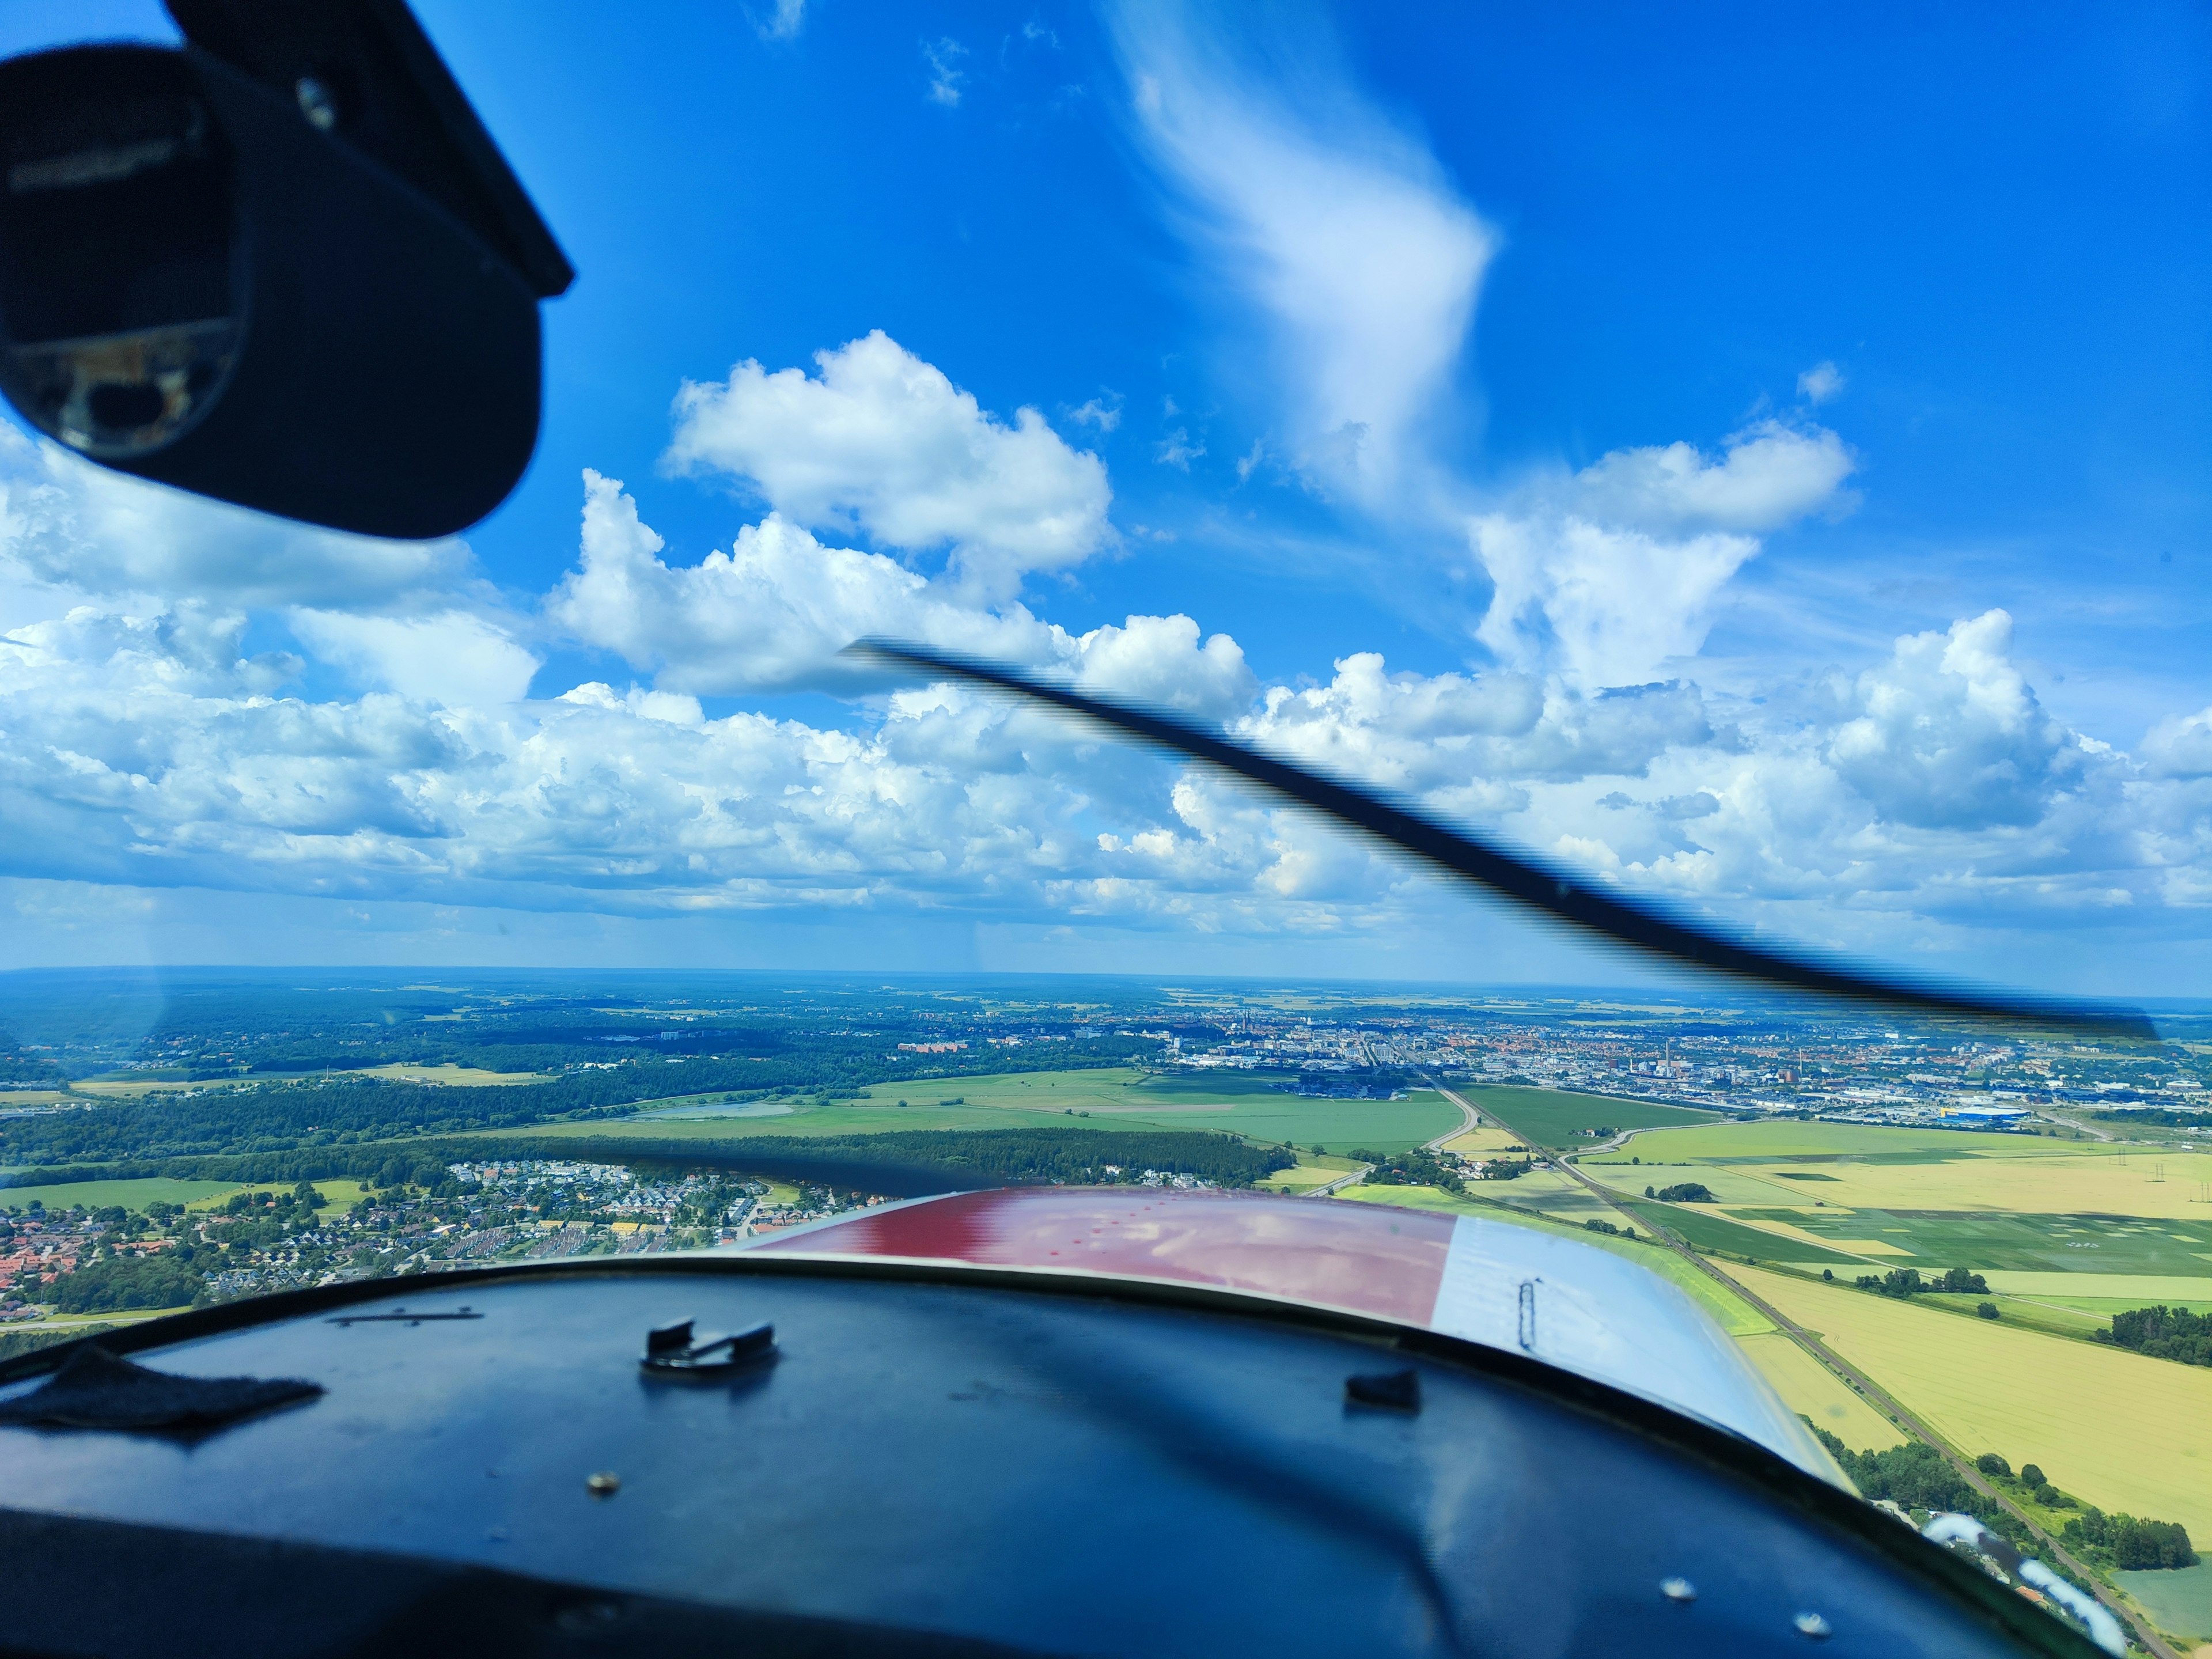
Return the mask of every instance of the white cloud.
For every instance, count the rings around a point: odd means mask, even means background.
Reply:
[[[1121,398],[1112,394],[1110,402],[1094,397],[1070,412],[1068,418],[1079,425],[1089,424],[1097,426],[1102,434],[1110,433],[1118,428],[1121,418]]]
[[[807,0],[775,0],[773,11],[766,20],[757,22],[756,27],[763,39],[782,40],[794,40],[802,32]]]
[[[2142,759],[2155,776],[2189,779],[2212,777],[2212,708],[2185,716],[2170,716],[2155,723],[2147,733],[2141,746]]]
[[[741,529],[730,550],[712,552],[696,567],[671,567],[661,559],[665,541],[643,521],[619,482],[587,471],[580,565],[548,596],[547,616],[568,637],[616,654],[666,688],[704,695],[824,685],[848,690],[880,682],[881,672],[839,659],[837,653],[860,637],[884,636],[929,643],[1004,660],[1072,672],[1098,688],[1194,712],[1238,713],[1255,689],[1238,647],[1220,634],[1203,641],[1189,617],[1137,617],[1076,637],[1014,604],[985,611],[960,588],[931,582],[884,556],[830,547],[776,515]]]
[[[1856,463],[1835,432],[1766,420],[1734,434],[1716,458],[1686,442],[1619,449],[1578,473],[1543,471],[1500,487],[1459,477],[1431,434],[1454,426],[1453,389],[1483,281],[1501,239],[1461,197],[1425,146],[1387,118],[1352,85],[1332,43],[1279,19],[1264,65],[1226,37],[1149,0],[1127,0],[1112,15],[1140,133],[1174,193],[1174,219],[1269,328],[1288,462],[1386,531],[1446,526],[1464,535],[1494,589],[1475,636],[1504,663],[1537,672],[1558,671],[1585,690],[1662,677],[1702,648],[1718,596],[1768,533],[1811,513],[1849,506],[1842,486]],[[1156,447],[1157,459],[1185,469],[1199,451],[1179,429]],[[1831,364],[1806,383],[1824,396],[1842,384]],[[1243,483],[1262,454],[1257,447],[1237,465]],[[1394,570],[1389,580],[1401,588],[1421,576]]]
[[[1358,102],[1324,46],[1310,42],[1293,87],[1271,83],[1180,12],[1132,1],[1112,15],[1140,133],[1177,198],[1193,210],[1191,232],[1256,305],[1271,334],[1273,368],[1291,410],[1286,425],[1297,460],[1316,481],[1371,507],[1395,507],[1400,493],[1419,485],[1430,463],[1421,427],[1446,394],[1498,236],[1452,190],[1425,149]]]
[[[967,75],[957,65],[968,54],[968,48],[949,37],[922,44],[921,51],[932,75],[927,94],[930,101],[946,107],[956,107],[961,102]]]
[[[2000,609],[1958,622],[1944,633],[1929,632],[1899,638],[1891,661],[1859,674],[1850,692],[1858,714],[1835,731],[1826,754],[1836,772],[1891,819],[1922,828],[1977,829],[1998,824],[2031,824],[2042,820],[2078,765],[2081,749],[2044,710],[2020,669],[2009,660],[2013,618]]]
[[[347,669],[359,680],[415,700],[458,708],[495,708],[523,700],[540,662],[496,623],[469,612],[452,610],[422,617],[384,617],[303,609],[290,613],[292,629],[319,657]]]
[[[520,698],[531,659],[499,617],[460,611],[362,621],[335,611],[298,619],[298,637],[316,657],[400,690],[310,702],[297,658],[246,652],[245,617],[198,605],[149,613],[81,604],[0,644],[0,869],[7,877],[649,915],[740,909],[820,915],[908,910],[1255,937],[1379,937],[1434,904],[1433,889],[1401,862],[1236,784],[1176,768],[1079,725],[944,684],[898,690],[849,730],[701,708],[703,691],[806,683],[844,633],[890,615],[901,632],[939,625],[1084,684],[1215,721],[1271,750],[1386,787],[1632,886],[1767,921],[1788,935],[1887,949],[1982,931],[2084,927],[2122,911],[2186,921],[2212,900],[2212,793],[2184,761],[2208,717],[2165,723],[2147,769],[2058,726],[2013,662],[2002,612],[1900,641],[1887,659],[1833,682],[1830,705],[1717,730],[1697,687],[1677,683],[1589,696],[1556,675],[1395,672],[1374,653],[1346,656],[1322,684],[1261,685],[1236,643],[1185,617],[1135,617],[1077,636],[1022,612],[964,611],[890,559],[823,546],[779,520],[746,528],[735,553],[676,569],[616,485],[591,479],[582,561],[549,610],[636,662],[647,684],[586,682],[547,702]]]
[[[1841,393],[1847,383],[1846,378],[1832,362],[1825,361],[1799,374],[1796,387],[1801,397],[1808,404],[1817,405],[1828,401]]]
[[[1179,427],[1173,429],[1155,446],[1155,456],[1158,462],[1185,472],[1188,472],[1191,461],[1204,456],[1206,452],[1202,441],[1194,444],[1187,429]]]
[[[952,686],[886,687],[836,655],[854,637],[886,633],[976,652],[1221,726],[1273,751],[1365,781],[1620,882],[1820,941],[1889,950],[2110,924],[2116,915],[2185,937],[2212,899],[2212,710],[2158,721],[2129,757],[2088,740],[2043,708],[1997,611],[1914,635],[1776,704],[1710,700],[1683,672],[1725,581],[1773,528],[1841,502],[1852,458],[1833,433],[1763,422],[1707,455],[1683,445],[1619,451],[1582,471],[1534,476],[1472,516],[1474,544],[1498,581],[1485,636],[1506,665],[1486,672],[1410,673],[1355,651],[1319,679],[1261,682],[1236,641],[1185,616],[1138,616],[1074,634],[1013,600],[1005,573],[1060,568],[1105,543],[1106,473],[1025,412],[1009,425],[879,335],[823,356],[819,378],[748,367],[695,396],[674,452],[681,464],[748,477],[775,509],[696,564],[676,564],[618,483],[587,473],[578,559],[532,617],[502,611],[472,578],[465,548],[354,544],[113,481],[17,439],[0,452],[0,587],[21,625],[0,635],[0,878],[653,915],[744,909],[816,916],[897,910],[1263,938],[1383,936],[1434,899],[1402,863],[1236,784],[1176,767],[1085,726]],[[851,715],[817,724],[744,713],[709,719],[700,697],[807,687],[865,697]],[[531,701],[528,686],[556,642],[606,655],[562,696]],[[843,525],[894,550],[949,548],[942,575],[823,538]],[[287,621],[305,659],[249,643]],[[164,598],[203,580],[206,599]]]
[[[425,586],[452,586],[465,580],[471,564],[466,546],[456,539],[421,544],[345,535],[283,520],[146,483],[90,464],[55,444],[35,442],[0,421],[0,561],[31,580],[87,593],[187,594],[217,604],[252,606],[295,605],[369,608],[392,603]]]
[[[1478,516],[1470,525],[1471,546],[1495,586],[1491,601],[1477,636],[1503,660],[1532,668],[1555,662],[1572,684],[1585,688],[1643,683],[1661,677],[1671,661],[1693,654],[1704,643],[1714,596],[1758,548],[1755,539],[1717,533],[1668,541],[1638,531],[1607,528],[1575,516],[1551,519],[1496,514]]]
[[[1688,526],[1741,532],[1769,532],[1832,503],[1854,466],[1853,458],[1837,434],[1820,428],[1802,430],[1768,420],[1730,436],[1719,459],[1711,459],[1687,442],[1612,452],[1573,477],[1563,494],[1571,510],[1601,522],[1651,530],[1671,530]]]
[[[1066,568],[1112,543],[1107,471],[1096,455],[1071,448],[1034,408],[1022,407],[1009,427],[939,372],[878,331],[817,356],[818,379],[793,368],[770,374],[753,361],[738,364],[724,384],[686,383],[676,401],[677,428],[666,459],[678,471],[723,471],[748,481],[779,514],[812,528],[862,532],[884,545],[914,552],[949,547],[955,569],[987,598],[1012,593],[1025,573]]]
[[[1468,524],[1470,547],[1494,587],[1476,636],[1504,661],[1529,667],[1550,663],[1582,688],[1643,683],[1661,677],[1702,648],[1719,592],[1761,545],[1753,532],[1771,531],[1821,507],[1836,506],[1854,461],[1837,434],[1820,428],[1802,431],[1767,421],[1734,435],[1717,460],[1686,443],[1612,452],[1577,474],[1539,477],[1496,509],[1474,514]]]

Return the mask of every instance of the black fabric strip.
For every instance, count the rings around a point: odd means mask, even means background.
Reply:
[[[1509,853],[1358,787],[1326,778],[1211,733],[1170,714],[1085,696],[1006,667],[902,641],[868,639],[847,648],[848,653],[988,685],[1081,715],[1245,778],[1553,918],[1648,952],[1751,981],[1925,1013],[2054,1029],[2118,1042],[2155,1042],[2156,1031],[2142,1012],[2123,1007],[1956,988],[1819,958],[1801,950],[1752,945],[1713,928],[1671,917],[1650,902],[1616,896],[1524,854]]]

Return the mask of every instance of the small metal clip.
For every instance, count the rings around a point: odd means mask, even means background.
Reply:
[[[650,1330],[641,1365],[647,1374],[668,1376],[702,1377],[726,1374],[774,1356],[774,1328],[769,1322],[760,1322],[732,1334],[702,1342],[694,1341],[694,1321],[688,1321]]]

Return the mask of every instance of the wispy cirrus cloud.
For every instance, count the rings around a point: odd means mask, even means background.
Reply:
[[[1578,471],[1538,468],[1515,480],[1479,479],[1440,436],[1469,427],[1464,364],[1486,275],[1504,248],[1499,232],[1464,197],[1418,136],[1382,112],[1357,86],[1324,29],[1276,13],[1255,28],[1248,18],[1127,0],[1110,15],[1129,89],[1130,119],[1167,188],[1167,214],[1210,267],[1263,317],[1277,400],[1266,423],[1284,434],[1289,459],[1310,484],[1390,538],[1434,548],[1437,530],[1461,538],[1492,590],[1474,640],[1504,663],[1556,670],[1585,688],[1642,683],[1703,645],[1716,597],[1771,532],[1808,514],[1849,505],[1841,487],[1854,462],[1836,433],[1768,420],[1729,437],[1717,459],[1684,441],[1614,451]],[[1187,470],[1200,451],[1173,437],[1158,448],[1161,460]],[[1812,402],[1840,388],[1840,376],[1827,364],[1806,382]]]

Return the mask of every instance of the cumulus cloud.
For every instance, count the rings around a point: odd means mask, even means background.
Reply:
[[[750,483],[775,512],[812,529],[866,534],[883,545],[913,553],[949,548],[954,569],[988,598],[1012,592],[1027,572],[1060,569],[1079,562],[1112,542],[1107,471],[1097,456],[1066,445],[1033,407],[1018,409],[1011,427],[988,412],[943,374],[878,331],[817,356],[817,378],[793,368],[770,374],[754,361],[738,364],[722,384],[686,383],[676,401],[676,431],[665,460],[676,471],[729,473]]]
[[[606,629],[600,649],[635,653],[644,684],[587,680],[549,700],[525,695],[530,658],[500,617],[454,610],[356,626],[340,612],[294,618],[303,647],[380,689],[319,701],[302,696],[300,658],[248,649],[246,617],[217,607],[82,605],[0,637],[0,869],[17,877],[648,915],[736,909],[865,912],[908,908],[1185,931],[1318,937],[1381,930],[1433,900],[1405,864],[1238,785],[1166,763],[1078,725],[948,684],[901,689],[847,728],[702,708],[714,663],[752,660],[750,687],[796,672],[743,657],[764,607],[825,646],[848,626],[800,623],[823,564],[851,562],[853,589],[893,610],[944,603],[891,560],[822,547],[793,526],[762,524],[730,554],[678,570],[611,480],[591,479],[586,553],[564,592]],[[1887,659],[1834,682],[1826,711],[1739,730],[1717,726],[1696,686],[1676,682],[1587,694],[1555,674],[1395,672],[1375,653],[1346,655],[1322,683],[1261,684],[1235,641],[1184,617],[1135,617],[1077,635],[1034,617],[968,612],[1052,673],[1124,696],[1176,708],[1286,757],[1375,784],[1633,888],[1773,915],[1792,935],[1884,942],[1882,917],[1914,928],[2069,921],[2142,905],[2181,914],[2212,902],[2212,794],[2089,743],[2045,714],[2011,656],[2001,611],[1899,641]],[[2166,771],[2181,772],[2197,720],[2167,723]],[[438,686],[426,662],[475,653],[480,662]],[[783,536],[785,562],[757,553]]]
[[[1890,661],[1860,674],[1850,690],[1857,714],[1834,731],[1826,755],[1838,774],[1891,819],[1918,827],[1975,829],[1997,824],[2030,824],[2041,819],[2077,767],[2080,747],[2044,709],[2021,671],[2009,659],[2013,619],[2002,610],[1992,610],[1948,629],[1900,637]]]
[[[1737,532],[1768,532],[1829,505],[1855,465],[1838,434],[1823,428],[1798,429],[1770,419],[1730,436],[1718,459],[1709,458],[1687,442],[1613,451],[1579,473],[1559,493],[1568,511],[1597,521],[1652,531],[1694,526]]]
[[[1765,422],[1735,434],[1717,459],[1685,443],[1613,452],[1578,473],[1535,478],[1500,507],[1469,519],[1470,548],[1493,585],[1476,637],[1502,659],[1526,666],[1552,663],[1574,684],[1587,688],[1647,682],[1703,647],[1717,596],[1761,546],[1756,536],[1838,501],[1853,459],[1836,434]]]
[[[1352,94],[1326,42],[1307,41],[1293,86],[1263,73],[1183,13],[1133,0],[1111,15],[1139,131],[1198,239],[1254,303],[1270,331],[1272,363],[1288,405],[1288,440],[1311,478],[1371,507],[1389,507],[1431,465],[1421,425],[1445,395],[1498,236],[1454,191],[1426,150]]]
[[[499,623],[468,611],[447,611],[427,616],[391,617],[302,609],[291,612],[293,631],[322,659],[346,669],[359,680],[413,699],[453,707],[496,707],[522,700],[540,663]]]
[[[2154,724],[2146,734],[2140,749],[2144,763],[2155,776],[2187,779],[2212,777],[2212,708],[2185,716],[2170,716]]]
[[[1594,775],[1641,775],[1656,758],[1674,746],[1705,744],[1715,735],[1693,687],[1666,684],[1585,699],[1556,680],[1545,684],[1525,674],[1390,674],[1380,654],[1362,652],[1339,660],[1330,683],[1302,690],[1269,688],[1261,709],[1237,725],[1238,733],[1289,759],[1389,787],[1443,811],[1482,815],[1516,811],[1527,804],[1524,784]]]
[[[1470,525],[1471,546],[1493,583],[1492,598],[1476,635],[1501,659],[1529,666],[1553,661],[1572,683],[1585,689],[1640,682],[1661,674],[1670,660],[1695,653],[1706,636],[1713,597],[1759,545],[1753,538],[1720,533],[1668,540],[1637,531],[1606,527],[1571,515],[1553,518],[1491,514],[1476,516]]]
[[[548,618],[569,638],[617,654],[667,689],[708,694],[874,684],[879,672],[839,659],[837,653],[859,638],[878,636],[910,640],[1070,673],[1087,685],[1186,711],[1231,715],[1249,702],[1255,688],[1239,647],[1223,634],[1203,640],[1190,617],[1136,617],[1075,636],[1017,604],[980,609],[963,589],[932,582],[884,556],[826,546],[777,515],[740,530],[730,550],[712,552],[696,566],[671,567],[661,558],[665,543],[642,519],[619,482],[587,471],[580,562],[547,599]]]
[[[741,366],[727,383],[687,392],[672,460],[748,480],[770,509],[696,563],[676,563],[617,481],[587,472],[577,561],[532,613],[505,610],[477,584],[460,544],[398,548],[295,530],[106,477],[0,429],[0,585],[21,625],[0,634],[0,875],[114,885],[167,885],[625,913],[921,908],[1187,931],[1326,936],[1386,928],[1425,899],[1409,868],[1298,811],[1059,719],[951,685],[887,687],[836,656],[853,638],[883,633],[974,651],[1218,725],[1273,752],[1388,789],[1620,883],[1832,941],[1921,942],[1946,927],[2067,925],[2132,909],[2185,917],[2212,903],[2212,709],[2156,723],[2130,757],[2089,740],[2045,710],[2012,653],[2010,617],[1996,611],[1899,640],[1881,659],[1838,671],[1786,713],[1732,702],[1726,720],[1686,673],[1723,586],[1775,528],[1844,502],[1853,457],[1832,432],[1762,422],[1707,454],[1683,444],[1619,451],[1582,470],[1532,476],[1472,515],[1471,542],[1498,585],[1484,632],[1498,668],[1413,673],[1354,651],[1323,678],[1262,684],[1236,641],[1186,616],[1140,616],[1073,633],[1014,599],[1019,573],[1063,568],[1108,543],[1105,470],[1024,411],[1005,422],[880,334],[822,356],[817,376]],[[744,712],[710,718],[700,698],[807,687],[863,698],[844,720],[816,724]],[[556,696],[530,695],[553,644],[602,653],[603,665]],[[947,552],[936,576],[893,555]],[[258,648],[283,623],[299,653]]]

